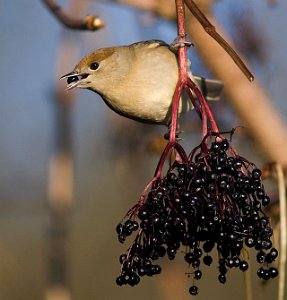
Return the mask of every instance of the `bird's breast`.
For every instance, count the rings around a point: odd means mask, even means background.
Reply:
[[[167,123],[171,101],[170,94],[169,96],[163,95],[163,97],[158,93],[142,93],[138,91],[121,93],[114,92],[105,96],[104,100],[109,107],[119,114],[129,118],[134,119],[138,121],[152,123]]]

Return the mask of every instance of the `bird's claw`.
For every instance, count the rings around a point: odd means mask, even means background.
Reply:
[[[188,41],[181,41],[182,36],[179,36],[171,43],[170,47],[174,50],[178,50],[179,47],[187,47],[194,46],[194,44],[192,42]]]

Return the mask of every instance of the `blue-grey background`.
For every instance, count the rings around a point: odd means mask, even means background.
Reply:
[[[53,100],[54,87],[57,52],[62,37],[63,29],[46,9],[39,0],[0,0],[0,299],[7,300],[44,299],[47,288],[47,274],[46,245],[48,214],[47,206],[48,174],[49,163],[54,150],[55,124],[55,104]],[[168,299],[164,292],[164,279],[153,278],[145,279],[139,287],[132,288],[115,286],[114,281],[119,269],[118,256],[127,246],[118,245],[114,227],[138,196],[153,172],[158,156],[145,153],[145,144],[125,153],[125,133],[115,139],[115,127],[109,122],[121,123],[120,118],[113,115],[99,98],[87,91],[79,91],[71,110],[71,122],[74,170],[74,196],[70,220],[68,277],[71,289],[72,299]],[[287,1],[281,0],[272,8],[263,0],[244,1],[224,0],[216,2],[214,9],[215,16],[228,33],[233,34],[237,29],[232,27],[234,14],[252,16],[257,32],[262,38],[267,57],[264,61],[253,63],[255,74],[265,88],[282,117],[286,120],[287,111],[286,98],[287,58],[286,19]],[[96,33],[69,32],[71,39],[80,44],[81,56],[99,47],[131,43],[141,40],[154,38],[172,42],[176,35],[176,27],[172,24],[131,8],[110,3],[97,3],[92,0],[88,12],[98,14],[106,21],[106,28]],[[201,281],[201,293],[198,299],[208,299],[211,286],[213,299],[230,299],[230,291],[237,289],[237,296],[232,293],[232,298],[243,299],[243,278],[232,271],[229,287],[225,289],[217,283],[216,274],[206,275]],[[209,74],[196,55],[191,54],[193,72],[199,74]],[[184,289],[177,299],[190,299]],[[140,127],[142,136],[151,127]],[[275,286],[275,282],[271,287],[266,287],[267,295]],[[182,266],[182,278],[186,267]],[[169,264],[165,264],[165,269],[170,268]],[[62,70],[65,74],[71,70]]]

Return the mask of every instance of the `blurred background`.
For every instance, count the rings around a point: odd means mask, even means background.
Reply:
[[[144,278],[137,287],[116,287],[115,280],[121,268],[117,257],[127,249],[129,241],[124,245],[118,243],[114,227],[136,201],[145,185],[152,176],[159,157],[165,129],[123,119],[108,109],[98,96],[88,91],[65,92],[59,77],[71,71],[80,58],[97,48],[131,43],[149,39],[161,39],[171,44],[176,36],[176,26],[174,20],[174,1],[149,0],[111,1],[59,1],[66,11],[79,18],[89,14],[99,15],[106,22],[106,27],[96,32],[73,31],[63,28],[40,0],[0,0],[0,229],[0,300],[25,300],[38,299],[59,300],[126,299],[149,300],[190,299],[187,288],[192,284],[185,274],[187,267],[180,255],[174,262],[162,261],[163,273],[153,278]],[[286,18],[287,4],[286,0],[228,0],[208,1],[197,1],[219,28],[232,42],[248,63],[257,80],[252,84],[247,81],[229,58],[221,57],[223,50],[209,45],[210,37],[196,29],[196,21],[188,16],[190,39],[195,45],[189,52],[194,74],[219,78],[225,82],[225,94],[220,102],[211,105],[222,130],[229,130],[233,127],[240,126],[234,137],[234,144],[240,154],[262,167],[267,162],[278,161],[285,165],[287,161],[286,134],[287,109],[286,100],[287,59]],[[241,272],[229,271],[227,284],[223,286],[217,282],[217,271],[215,267],[203,270],[198,299],[244,299],[244,280]],[[182,120],[184,145],[188,149],[200,143],[200,123],[196,113],[191,113]],[[253,275],[252,282],[257,299],[274,299],[277,292],[276,279],[263,287]],[[276,200],[276,187],[270,183],[269,190]],[[251,269],[256,273],[256,266]]]

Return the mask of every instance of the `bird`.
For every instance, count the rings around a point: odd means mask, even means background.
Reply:
[[[67,79],[67,91],[76,87],[90,90],[100,95],[106,104],[115,112],[127,118],[146,123],[170,125],[171,111],[174,92],[179,78],[179,72],[176,47],[160,40],[147,40],[128,45],[113,47],[99,49],[82,58],[73,71],[61,77],[61,79]],[[188,65],[188,73],[191,78],[197,85],[207,100],[218,100],[224,85],[220,80],[208,79],[197,76],[193,76]],[[179,108],[179,116],[194,108],[188,97],[181,97]]]

